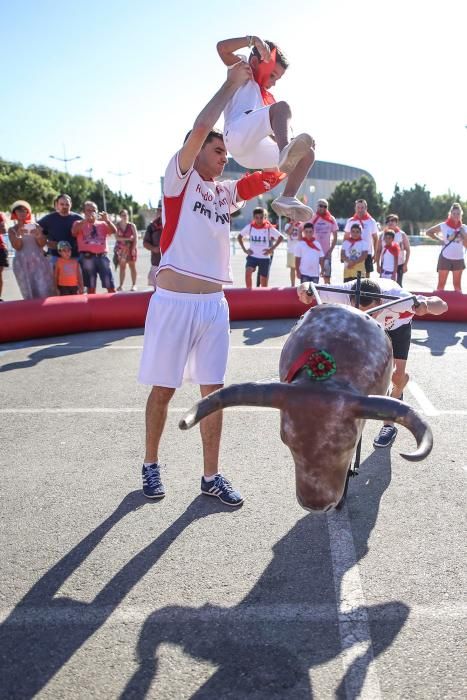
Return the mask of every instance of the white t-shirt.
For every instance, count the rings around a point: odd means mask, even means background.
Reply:
[[[443,247],[441,251],[444,258],[451,260],[462,260],[464,255],[465,250],[462,239],[461,230],[466,236],[467,232],[467,226],[463,224],[457,229],[452,228],[445,223],[441,223],[440,228],[443,238]],[[457,231],[456,238],[449,244],[449,238],[452,237],[455,231]]]
[[[342,251],[345,255],[347,259],[348,258],[353,262],[360,258],[360,257],[364,252],[368,253],[368,243],[362,238],[358,240],[347,239],[343,241],[342,246]],[[343,267],[347,268],[347,263],[345,263]]]
[[[321,257],[324,257],[324,252],[319,242],[315,240],[313,242],[318,249],[312,248],[303,240],[297,243],[295,253],[296,257],[300,258],[300,274],[315,277],[319,277],[320,273],[320,268],[319,261]]]
[[[395,231],[394,242],[399,245],[400,251],[398,259],[398,265],[402,265],[405,261],[404,236],[406,233],[400,230],[396,232]],[[382,247],[384,247],[384,233],[381,233],[379,237],[380,242]]]
[[[301,239],[301,234],[303,230],[303,223],[295,221],[291,221],[284,226],[284,232],[287,236],[287,252],[291,254],[295,255],[296,248],[297,244]]]
[[[170,161],[164,176],[164,196],[163,219],[164,226],[160,242],[162,255],[159,267],[158,274],[165,269],[171,269],[182,274],[212,282],[227,284],[233,283],[230,265],[230,213],[241,207],[243,203],[236,203],[237,193],[237,181],[203,181],[193,166],[185,175],[180,172],[177,153]]]
[[[240,117],[244,116],[246,112],[256,110],[265,107],[259,85],[253,80],[248,80],[245,84],[240,87],[229,101],[224,109],[224,131],[228,130],[230,124]]]
[[[344,229],[346,233],[350,233],[351,226],[355,223],[359,223],[362,227],[361,235],[363,240],[367,241],[367,249],[369,254],[373,254],[373,234],[378,234],[379,232],[377,224],[375,220],[370,216],[366,219],[359,219],[354,216],[348,219]]]
[[[249,224],[240,231],[240,235],[244,238],[247,238],[249,242],[248,246],[252,251],[251,255],[256,258],[263,259],[269,259],[271,256],[262,252],[266,249],[271,247],[273,241],[278,235],[278,231],[273,227],[269,227],[257,228],[251,224]]]
[[[372,317],[386,330],[394,330],[403,325],[410,323],[414,315],[412,299],[404,300],[404,298],[410,296],[409,292],[403,289],[394,281],[390,279],[379,278],[377,283],[382,293],[391,295],[401,298],[401,302],[396,304],[381,311]],[[350,296],[336,292],[329,292],[325,290],[320,290],[319,294],[323,302],[350,305]],[[348,283],[332,285],[335,287],[343,289],[351,289],[355,282],[346,282]],[[391,300],[382,299],[381,304]]]

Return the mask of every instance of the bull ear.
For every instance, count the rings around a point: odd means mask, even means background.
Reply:
[[[433,445],[433,435],[430,426],[416,411],[407,404],[394,398],[378,396],[359,396],[352,399],[355,417],[395,422],[404,426],[414,435],[417,443],[417,450],[411,453],[401,453],[401,456],[410,461],[419,461],[425,459],[431,452]]]
[[[282,409],[288,397],[300,391],[296,386],[279,382],[270,383],[253,383],[235,384],[218,390],[207,396],[193,406],[183,419],[179,423],[179,427],[183,430],[191,428],[201,420],[210,414],[228,407],[243,405],[270,407]]]

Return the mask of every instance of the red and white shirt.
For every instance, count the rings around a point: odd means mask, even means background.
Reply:
[[[181,274],[220,284],[233,284],[230,264],[230,213],[241,207],[243,203],[237,203],[237,181],[204,181],[192,166],[184,175],[180,170],[177,153],[170,161],[165,173],[163,192],[163,229],[160,242],[162,255],[157,275],[164,269],[171,269]]]
[[[394,281],[390,279],[378,278],[378,285],[382,293],[401,298],[401,302],[382,310],[372,317],[387,331],[394,330],[400,327],[411,322],[414,315],[413,308],[413,299],[404,299],[411,294],[402,288]],[[328,303],[337,303],[350,305],[350,296],[342,293],[320,290],[320,296],[323,302]],[[332,286],[346,290],[351,289],[355,282],[349,282],[342,284],[337,284]],[[386,299],[381,299],[382,302],[390,301]]]
[[[361,219],[356,216],[354,216],[348,219],[344,230],[346,234],[350,234],[351,225],[358,222],[362,228],[361,235],[363,240],[367,243],[367,247],[369,254],[373,254],[373,235],[379,233],[378,227],[376,222],[369,214],[365,218]]]

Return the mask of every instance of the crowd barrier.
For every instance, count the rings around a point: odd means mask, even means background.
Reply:
[[[0,343],[64,335],[73,333],[143,327],[149,302],[152,292],[134,292],[130,293],[104,294],[57,297],[24,301],[15,301],[0,303]],[[281,318],[296,318],[302,315],[307,308],[298,300],[296,292],[293,288],[271,288],[248,290],[244,288],[225,289],[225,294],[229,305],[231,321],[250,320],[263,320]],[[438,321],[450,321],[467,323],[467,294],[455,292],[435,292],[448,303],[449,310],[441,316],[424,315],[423,320]],[[429,295],[430,292],[414,292]]]

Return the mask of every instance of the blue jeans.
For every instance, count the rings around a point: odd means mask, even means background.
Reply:
[[[310,281],[316,284],[317,283],[319,282],[319,276],[315,276],[301,275],[300,280],[301,283],[306,282],[310,282]]]
[[[88,288],[95,289],[97,281],[97,276],[99,276],[102,287],[106,289],[114,289],[115,285],[111,269],[110,260],[106,254],[97,254],[82,252],[79,257],[79,261],[82,269],[84,285]]]

